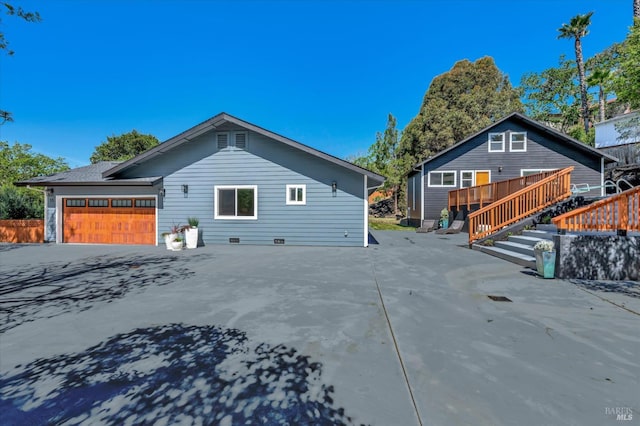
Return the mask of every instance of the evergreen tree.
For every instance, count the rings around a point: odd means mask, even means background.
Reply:
[[[485,57],[473,62],[463,60],[456,63],[450,71],[434,78],[424,97],[419,113],[406,127],[401,138],[398,157],[410,163],[416,163],[460,141],[512,112],[522,110],[522,105],[519,99],[519,92],[511,86],[507,76],[498,69],[491,57]]]

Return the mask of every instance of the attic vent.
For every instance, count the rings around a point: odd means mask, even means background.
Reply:
[[[246,140],[247,134],[245,133],[236,133],[235,136],[235,147],[239,149],[246,149]]]
[[[221,133],[217,134],[217,148],[220,150],[228,147],[228,136],[230,136],[226,133]]]

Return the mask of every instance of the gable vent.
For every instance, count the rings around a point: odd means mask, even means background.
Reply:
[[[239,149],[245,149],[246,147],[246,137],[247,137],[246,133],[236,133],[235,136],[235,147]]]
[[[217,134],[217,148],[219,149],[223,149],[228,147],[228,134],[224,133],[221,133]]]

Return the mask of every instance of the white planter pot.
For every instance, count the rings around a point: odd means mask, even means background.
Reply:
[[[171,246],[173,251],[178,251],[182,250],[183,246],[183,241],[175,241],[175,240],[171,242]]]
[[[172,250],[172,246],[171,244],[173,240],[177,237],[177,234],[168,234],[164,236],[164,239],[167,250]]]
[[[198,240],[198,228],[196,228],[192,227],[185,230],[186,248],[189,249],[193,249],[197,248]]]

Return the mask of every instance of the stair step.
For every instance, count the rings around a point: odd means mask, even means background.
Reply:
[[[526,244],[531,248],[539,241],[543,239],[547,239],[545,235],[537,234],[536,236],[526,235],[515,235],[509,236],[508,240],[515,243]],[[525,231],[528,232],[530,231]]]
[[[551,240],[552,240],[553,235],[557,232],[550,232],[542,230],[524,230],[522,233],[523,236],[533,237],[535,238]]]
[[[536,230],[540,231],[544,231],[553,233],[557,233],[557,226],[553,224],[536,224]]]
[[[535,269],[536,267],[535,261],[535,257],[515,252],[498,247],[494,246],[493,247],[487,246],[474,245],[473,248],[481,251],[487,254],[492,255],[497,257],[517,264],[521,266],[530,268]]]
[[[534,256],[533,246],[526,243],[521,243],[509,240],[510,241],[496,241],[494,246],[499,248],[526,255],[530,256]]]

